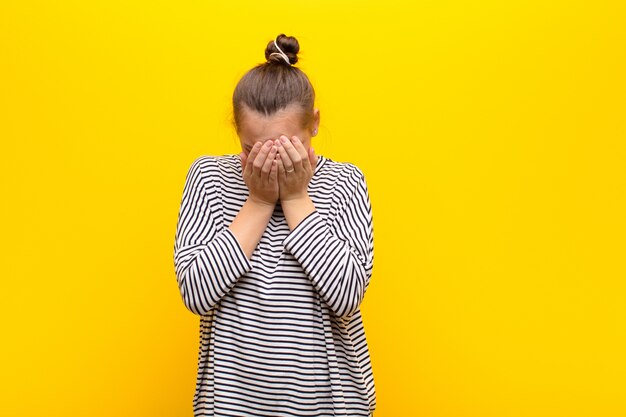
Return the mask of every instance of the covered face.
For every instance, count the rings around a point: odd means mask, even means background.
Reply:
[[[311,138],[317,130],[319,123],[319,110],[315,108],[315,114],[313,126],[306,128],[302,126],[302,113],[296,106],[289,106],[278,111],[270,116],[266,116],[260,113],[246,108],[243,112],[238,134],[242,149],[244,153],[248,154],[256,142],[261,142],[263,143],[269,139],[278,139],[281,135],[285,135],[290,138],[295,135],[300,139],[307,151],[310,147]]]

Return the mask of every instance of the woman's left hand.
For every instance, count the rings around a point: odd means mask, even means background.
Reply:
[[[279,199],[282,201],[294,200],[308,196],[308,184],[314,173],[317,162],[317,158],[312,147],[307,151],[298,137],[294,136],[290,139],[283,135],[275,141],[278,148],[277,160],[278,164]]]

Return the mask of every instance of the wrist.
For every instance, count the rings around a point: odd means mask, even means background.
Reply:
[[[274,208],[275,208],[276,202],[270,202],[259,199],[251,195],[249,195],[245,203],[246,204],[258,210],[263,211],[273,212]]]
[[[285,200],[281,200],[281,206],[290,230],[294,230],[299,223],[312,212],[317,209],[307,193],[304,197],[292,198]]]
[[[308,192],[279,199],[282,206],[289,205],[300,205],[309,201],[310,201],[310,198]]]

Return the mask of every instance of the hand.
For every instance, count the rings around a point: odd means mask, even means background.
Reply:
[[[294,136],[290,139],[283,135],[275,141],[278,150],[277,159],[278,165],[279,199],[283,202],[308,196],[308,184],[313,175],[317,162],[317,158],[312,147],[307,151],[298,137]]]
[[[277,174],[278,168],[276,159],[277,149],[271,139],[263,143],[259,141],[255,143],[248,156],[243,151],[239,154],[242,165],[243,178],[249,190],[249,200],[259,203],[274,206],[279,198],[279,184],[277,178]]]

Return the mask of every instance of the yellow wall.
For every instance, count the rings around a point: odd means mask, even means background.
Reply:
[[[0,416],[191,416],[198,344],[198,318],[185,309],[178,292],[173,267],[173,240],[184,179],[191,162],[201,154],[238,153],[236,136],[229,123],[231,94],[237,80],[262,59],[265,44],[281,32],[298,37],[302,48],[300,67],[312,78],[323,123],[313,145],[319,154],[360,165],[368,181],[374,211],[375,271],[362,306],[378,394],[377,417],[626,416],[626,81],[626,9],[622,1],[350,1],[243,2],[179,1],[19,1],[0,2],[0,99],[2,264]]]

